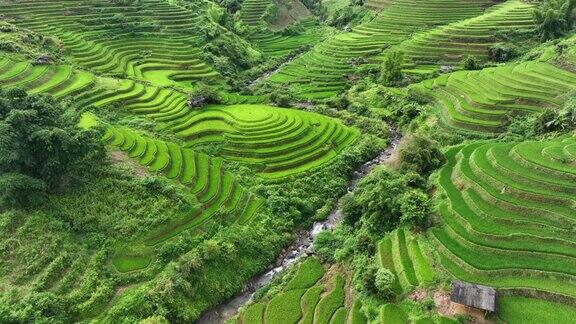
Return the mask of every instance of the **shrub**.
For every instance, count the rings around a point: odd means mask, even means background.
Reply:
[[[281,31],[282,35],[287,36],[295,36],[300,34],[305,31],[305,30],[304,26],[299,22],[301,21],[297,21],[285,28]]]
[[[403,193],[399,200],[401,216],[400,223],[407,225],[417,226],[424,225],[427,217],[431,212],[431,204],[428,195],[424,192],[418,189],[414,189]]]
[[[510,44],[498,43],[489,48],[489,56],[492,61],[497,62],[505,62],[513,59],[518,56],[518,51],[515,45]]]
[[[345,7],[337,9],[331,16],[326,19],[326,23],[331,26],[339,28],[342,28],[348,25],[354,21],[361,19],[364,15],[366,13],[361,6],[356,6],[351,4]]]
[[[395,275],[387,268],[380,268],[376,271],[375,278],[375,287],[379,294],[383,297],[389,296],[393,294],[392,289],[393,284],[396,279]]]
[[[335,258],[334,253],[339,245],[339,240],[334,236],[332,232],[326,231],[322,231],[315,237],[313,247],[315,252],[317,256],[323,260],[330,262],[334,262]]]
[[[0,51],[11,52],[18,52],[20,49],[20,47],[15,43],[11,41],[0,41]]]
[[[229,13],[234,13],[241,9],[242,4],[242,0],[219,0],[218,3],[226,9]]]
[[[342,198],[341,203],[341,210],[343,217],[343,223],[348,225],[353,226],[359,221],[362,215],[362,211],[361,206],[359,206],[354,198],[351,194],[347,194]]]
[[[506,136],[528,138],[551,132],[562,132],[571,131],[576,129],[576,96],[572,95],[571,98],[566,101],[562,108],[557,111],[549,109],[543,111],[539,113],[520,116],[511,115],[507,118],[511,119],[508,127]]]
[[[476,57],[472,55],[468,55],[462,60],[461,64],[465,70],[477,70],[481,68],[481,65],[479,61]]]
[[[213,88],[203,83],[198,83],[197,85],[189,95],[188,105],[191,107],[201,107],[207,104],[216,104],[221,102],[220,98],[217,91]]]
[[[282,92],[278,91],[280,92],[272,92],[269,97],[269,103],[276,106],[281,107],[289,107],[294,100],[295,102],[295,95],[289,92]]]
[[[423,175],[427,175],[441,166],[446,161],[440,149],[439,145],[435,142],[421,135],[415,135],[407,140],[399,150],[400,160],[400,170],[406,172],[411,171]]]
[[[375,283],[375,279],[377,268],[375,265],[368,265],[370,266],[357,267],[354,276],[355,290],[362,292],[366,294],[370,294],[376,292]]]
[[[19,202],[24,203],[30,198],[28,193],[45,190],[56,191],[68,186],[69,181],[79,179],[82,172],[88,170],[101,163],[104,152],[103,145],[100,140],[100,132],[92,130],[84,130],[77,126],[80,115],[74,110],[59,106],[50,98],[42,96],[28,96],[24,90],[14,89],[0,92],[0,172],[2,180],[0,190],[3,197],[13,203]]]
[[[399,85],[403,78],[402,69],[402,65],[404,61],[404,53],[399,51],[394,51],[387,54],[381,67],[380,80],[381,83],[386,86],[392,86]]]
[[[278,16],[278,7],[275,3],[270,3],[266,8],[264,13],[261,18],[262,20],[267,22],[272,23],[277,20]]]

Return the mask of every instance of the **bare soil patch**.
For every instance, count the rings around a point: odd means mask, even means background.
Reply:
[[[423,300],[428,296],[428,292],[424,289],[420,289],[422,288],[412,291],[408,296],[408,298],[414,301],[419,302]]]
[[[126,165],[133,171],[136,176],[140,178],[144,178],[149,175],[148,170],[129,157],[126,153],[118,150],[115,150],[110,152],[109,156],[112,164],[121,164]]]
[[[485,313],[481,310],[469,307],[459,304],[455,303],[450,300],[450,295],[448,291],[442,291],[441,290],[434,292],[433,299],[436,305],[437,309],[440,314],[444,316],[451,317],[458,315],[463,315],[468,317],[467,323],[490,324],[496,323],[496,320],[492,318],[485,318]]]

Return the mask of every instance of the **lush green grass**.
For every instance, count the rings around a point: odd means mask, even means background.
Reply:
[[[33,307],[26,298],[14,299],[14,296],[37,296],[48,293],[54,296],[47,304],[53,311],[58,309],[58,303],[65,303],[71,307],[66,311],[80,318],[97,315],[115,295],[115,275],[110,269],[110,256],[115,252],[113,247],[131,241],[163,223],[183,217],[188,209],[192,207],[185,199],[173,199],[178,196],[184,198],[187,193],[176,187],[164,187],[163,193],[153,190],[135,176],[130,168],[123,165],[114,165],[92,171],[83,184],[70,187],[66,192],[48,195],[44,203],[33,210],[4,210],[0,215],[0,240],[4,248],[14,240],[27,243],[0,249],[1,264],[11,271],[2,273],[2,283],[11,287],[0,292],[0,299],[15,306],[21,311],[28,307],[36,312],[41,310],[36,302]],[[148,261],[136,257],[128,260],[128,268],[145,266]]]
[[[392,287],[393,291],[397,293],[407,292],[420,285],[430,285],[434,280],[434,272],[428,259],[423,255],[418,242],[418,237],[413,237],[409,231],[401,228],[390,234],[385,236],[378,244],[378,259],[380,266],[391,270],[397,277]]]
[[[414,321],[415,324],[435,324],[435,322],[432,318],[428,317],[422,317],[424,318],[420,318]]]
[[[323,267],[316,257],[310,257],[301,263],[296,274],[288,283],[284,289],[286,291],[294,289],[299,289],[308,288],[312,286],[321,278],[322,278],[325,272]]]
[[[387,45],[399,43],[409,38],[416,32],[431,29],[436,25],[441,25],[476,16],[482,13],[484,5],[489,5],[488,1],[465,2],[454,0],[415,1],[411,0],[398,0],[392,2],[373,19],[369,20],[353,28],[351,32],[339,33],[319,43],[310,51],[293,61],[271,76],[270,80],[280,84],[290,84],[300,96],[311,99],[332,97],[346,87],[346,76],[354,72],[354,67],[348,62],[368,57],[376,57]],[[372,5],[379,1],[370,1]]]
[[[381,307],[380,312],[380,320],[382,324],[404,324],[408,322],[408,318],[404,311],[398,305],[392,304],[386,304]]]
[[[488,68],[478,71],[460,71],[449,74],[445,74],[433,80],[427,80],[414,87],[435,99],[442,108],[441,113],[442,119],[448,126],[469,130],[491,133],[503,132],[509,114],[515,114],[535,112],[549,107],[553,109],[558,107],[564,102],[566,94],[576,89],[576,74],[543,62],[532,61],[522,63]]]
[[[298,322],[302,315],[300,301],[302,296],[306,291],[306,289],[295,289],[280,294],[271,299],[267,304],[264,318],[267,323],[277,323],[294,324]]]
[[[396,46],[392,47],[391,51],[401,51],[405,54],[406,66],[410,71],[414,71],[415,67],[419,65],[437,66],[444,65],[458,65],[468,55],[472,55],[483,62],[489,60],[489,48],[498,41],[496,35],[502,31],[513,32],[531,31],[534,27],[532,16],[533,7],[529,4],[515,0],[510,0],[491,7],[483,14],[478,16],[435,28],[431,30],[418,33],[412,37]]]
[[[392,289],[395,293],[399,294],[403,292],[403,288],[401,285],[398,274],[397,274],[394,260],[393,256],[392,237],[391,235],[386,235],[382,241],[378,245],[378,259],[381,266],[388,269],[394,273],[396,277],[393,284]]]
[[[146,268],[150,264],[151,260],[150,256],[142,255],[130,255],[124,254],[120,257],[114,258],[112,262],[115,268],[120,272],[126,272],[138,270]]]
[[[339,274],[335,279],[333,284],[334,286],[330,292],[321,299],[316,308],[315,313],[315,323],[324,324],[328,324],[330,320],[334,314],[338,309],[344,305],[344,280]]]
[[[324,290],[323,286],[315,286],[308,289],[304,295],[303,295],[301,303],[302,307],[303,315],[301,322],[303,324],[312,324],[314,320],[315,309],[317,305],[321,298],[321,295]]]
[[[360,301],[359,300],[355,300],[350,311],[349,318],[348,322],[351,324],[364,324],[368,323],[368,320],[364,314],[361,310],[362,305]]]
[[[109,142],[113,146],[124,151],[130,156],[138,159],[140,164],[147,167],[152,172],[162,172],[170,178],[178,180],[184,185],[191,187],[199,206],[189,211],[189,215],[158,227],[134,242],[134,246],[151,246],[159,244],[176,236],[185,231],[196,230],[205,223],[212,219],[215,214],[220,214],[218,220],[231,223],[238,221],[247,222],[256,211],[261,204],[260,200],[251,194],[243,194],[244,189],[236,184],[232,175],[221,170],[221,159],[211,159],[205,155],[196,153],[190,149],[184,149],[175,144],[157,140],[143,136],[129,129],[109,127],[104,135],[104,140]],[[113,262],[119,271],[125,272],[142,268],[145,260],[137,259],[130,253],[118,251]],[[254,206],[246,209],[242,206]],[[190,178],[197,181],[191,183]]]
[[[83,114],[82,114],[81,118],[78,124],[78,126],[84,129],[89,129],[99,124],[96,116],[93,114],[88,112]]]
[[[521,297],[499,297],[498,318],[509,323],[557,323],[569,323],[573,322],[576,315],[576,308],[543,300]]]
[[[262,303],[255,303],[251,305],[245,310],[245,311],[242,317],[242,323],[246,324],[250,324],[255,323],[253,324],[263,323],[263,314],[266,307],[266,304]]]
[[[66,6],[59,4],[43,4],[32,8],[25,3],[4,3],[0,5],[2,12],[9,16],[19,17],[14,22],[18,25],[46,35],[58,37],[62,42],[66,52],[76,64],[98,73],[120,74],[152,82],[162,86],[180,86],[182,81],[191,81],[211,78],[217,75],[210,67],[200,60],[199,46],[201,42],[197,29],[200,10],[193,10],[163,2],[150,0],[130,7],[116,6],[106,6],[104,12],[100,11],[102,4],[92,3],[83,6],[83,11],[68,11]],[[100,13],[100,16],[87,14],[92,12]],[[114,33],[116,37],[107,37],[110,32]],[[89,31],[83,27],[91,26]]]
[[[409,246],[409,253],[410,257],[413,262],[415,273],[417,278],[421,283],[428,284],[434,281],[434,273],[428,261],[423,255],[419,244],[417,239],[411,239]]]
[[[367,319],[361,308],[362,306],[360,300],[355,300],[351,294],[346,297],[345,280],[340,271],[333,268],[326,272],[316,257],[311,256],[302,261],[297,271],[288,278],[282,280],[287,280],[286,285],[282,283],[270,290],[264,297],[244,311],[238,318],[243,319],[243,323],[252,323],[245,320],[249,312],[256,312],[252,307],[264,308],[264,323],[299,323],[304,324],[327,323],[367,323]],[[346,307],[345,298],[350,298],[352,306]]]
[[[330,321],[330,324],[345,324],[346,322],[347,315],[346,308],[342,307],[341,307],[335,312]]]

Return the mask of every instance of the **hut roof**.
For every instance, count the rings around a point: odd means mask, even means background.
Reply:
[[[497,295],[496,290],[490,287],[459,281],[453,281],[452,286],[451,301],[468,306],[492,312],[496,312],[497,302]]]

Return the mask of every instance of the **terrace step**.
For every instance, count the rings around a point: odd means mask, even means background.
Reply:
[[[573,157],[563,156],[564,148],[576,144],[576,137],[572,135],[542,142],[500,143],[478,143],[453,147],[446,154],[448,162],[441,171],[438,182],[446,197],[439,201],[439,212],[444,224],[433,231],[440,262],[449,273],[461,279],[485,284],[512,291],[517,295],[532,296],[545,295],[557,301],[576,303],[575,287],[576,243],[573,233],[576,223],[575,191],[576,161]]]

